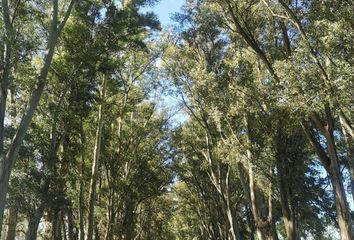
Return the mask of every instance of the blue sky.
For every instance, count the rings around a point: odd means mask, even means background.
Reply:
[[[142,12],[151,11],[158,15],[158,17],[161,23],[162,27],[165,27],[173,24],[173,21],[170,19],[173,13],[180,12],[181,8],[184,4],[186,0],[160,0],[159,3],[152,7],[142,9]],[[174,115],[170,120],[171,124],[175,127],[179,125],[185,121],[189,117],[183,110],[182,112],[179,105],[181,101],[172,95],[164,95],[160,96],[160,100],[159,105],[161,109],[169,109],[170,114]]]
[[[172,14],[176,12],[180,11],[180,10],[182,6],[185,2],[185,0],[160,0],[160,2],[153,7],[152,8],[148,8],[145,10],[155,12],[158,16],[160,20],[162,26],[165,26],[170,24],[173,22],[170,20],[171,14]]]

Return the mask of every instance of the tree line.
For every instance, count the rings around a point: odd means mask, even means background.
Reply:
[[[99,1],[95,0],[45,1],[1,0],[1,51],[0,118],[0,239],[66,239],[70,240],[125,239],[251,239],[266,240],[289,239],[353,239],[354,163],[354,140],[353,21],[351,1],[253,0],[187,0],[181,11],[173,16],[174,26],[163,30],[156,14],[143,10],[159,2],[154,0]],[[174,115],[175,107],[184,116],[181,122]],[[177,107],[163,96],[179,99]]]

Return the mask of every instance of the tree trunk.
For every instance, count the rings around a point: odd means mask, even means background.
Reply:
[[[271,181],[269,184],[269,188],[268,205],[268,221],[267,219],[269,226],[269,239],[274,240],[278,240],[278,237],[276,229],[275,222],[273,214],[273,184]],[[273,176],[273,169],[274,168],[270,167],[270,175]]]
[[[101,235],[99,231],[98,225],[99,224],[95,223],[95,240],[100,240],[100,235]]]
[[[3,49],[2,73],[0,85],[0,190],[0,239],[1,239],[4,214],[5,208],[6,196],[8,188],[8,183],[10,175],[10,164],[8,163],[4,149],[5,134],[4,127],[6,111],[6,106],[8,89],[10,78],[10,74],[12,66],[11,61],[13,49],[14,36],[12,22],[10,16],[11,12],[10,12],[8,0],[2,0],[1,3],[2,16],[2,20],[5,29],[3,38],[4,42]]]
[[[340,171],[340,165],[335,142],[334,133],[333,135],[334,127],[334,120],[332,116],[332,111],[327,103],[325,106],[325,114],[326,120],[323,122],[319,115],[315,112],[310,115],[310,119],[312,123],[322,134],[326,138],[327,152],[318,141],[314,132],[309,126],[306,122],[303,122],[304,129],[310,141],[314,147],[320,159],[328,174],[332,184],[335,201],[336,208],[339,227],[342,240],[349,240],[354,239],[352,220],[350,214],[348,203],[346,198],[345,191],[342,178]]]
[[[91,240],[93,239],[94,229],[94,211],[96,199],[96,190],[98,177],[99,163],[101,143],[101,139],[103,122],[103,103],[105,95],[106,83],[106,76],[103,77],[103,82],[101,92],[101,96],[100,103],[98,111],[98,120],[96,134],[96,138],[94,150],[94,158],[92,164],[92,169],[90,185],[89,201],[88,218],[87,223],[86,240]]]
[[[8,227],[7,236],[6,240],[15,240],[16,234],[17,219],[18,215],[18,209],[15,207],[10,207],[9,210]]]
[[[31,122],[36,109],[38,105],[45,86],[47,77],[54,54],[56,45],[58,38],[70,15],[76,0],[72,0],[68,7],[60,24],[58,21],[58,6],[55,0],[53,4],[53,11],[51,23],[51,30],[49,34],[47,46],[47,54],[45,55],[44,62],[39,75],[37,78],[37,85],[31,94],[27,107],[21,119],[19,126],[7,152],[5,156],[3,149],[4,139],[0,136],[3,139],[0,139],[0,190],[1,188],[0,197],[0,239],[1,237],[3,220],[6,202],[6,198],[12,167],[18,155],[19,150]],[[6,26],[10,19],[9,14],[9,6],[7,0],[3,0],[2,3],[3,16]],[[5,116],[5,109],[1,108],[6,105],[6,99],[4,94],[3,96],[3,89],[1,89],[2,93],[1,94],[0,112],[1,118]],[[4,120],[0,120],[0,129],[3,126],[2,121]],[[8,71],[11,69],[5,69]]]
[[[84,181],[83,177],[84,173],[84,166],[85,162],[84,151],[84,141],[85,143],[84,137],[83,124],[81,119],[81,129],[80,138],[81,162],[80,177],[79,196],[79,240],[84,240],[85,235],[84,224]]]
[[[273,218],[272,191],[271,190],[268,198],[268,203],[267,216],[262,216],[261,212],[264,208],[263,204],[265,196],[257,189],[256,180],[254,179],[253,164],[251,163],[252,155],[251,151],[247,150],[249,181],[249,196],[250,204],[256,229],[257,236],[259,240],[277,240],[278,238],[275,227],[274,219]],[[272,188],[272,184],[270,184],[270,191]]]
[[[2,226],[3,224],[5,206],[6,202],[6,198],[9,184],[9,179],[10,171],[4,170],[8,168],[6,166],[2,167],[0,162],[0,168],[1,166],[0,173],[0,215],[0,237],[1,239]],[[0,160],[2,163],[3,161],[5,165],[7,163],[1,159]],[[0,157],[4,157],[2,156],[0,156]]]
[[[72,209],[70,208],[67,213],[68,221],[68,238],[69,240],[73,240],[77,239],[77,236],[75,236],[74,229],[75,225],[74,220]],[[64,225],[65,223],[65,218],[64,220]]]
[[[283,217],[284,224],[286,232],[287,238],[289,240],[296,240],[297,238],[297,232],[295,226],[295,218],[294,213],[292,207],[292,197],[289,190],[290,186],[289,185],[289,180],[285,174],[287,174],[285,170],[287,163],[284,163],[285,159],[282,156],[281,151],[284,151],[278,148],[277,153],[277,167],[279,182],[280,203]],[[282,146],[279,142],[278,145],[279,147]]]
[[[354,202],[354,137],[351,136],[348,132],[349,132],[348,129],[350,127],[345,127],[346,125],[346,121],[343,116],[340,115],[340,122],[342,126],[342,129],[345,140],[347,147],[348,163],[350,175],[350,179],[351,183],[350,182],[351,187],[351,191],[353,200]]]
[[[39,224],[43,214],[45,207],[45,205],[42,201],[34,213],[28,224],[25,240],[36,240],[37,238],[37,232]]]
[[[336,206],[338,222],[340,230],[341,239],[344,240],[350,240],[354,239],[354,237],[352,227],[352,222],[349,209],[347,202],[341,174],[337,165],[333,164],[330,168],[330,174],[329,174],[334,193],[335,197]]]
[[[115,217],[114,208],[115,210],[114,201],[114,189],[111,189],[110,192],[108,200],[107,213],[107,218],[106,231],[106,235],[104,239],[107,240],[111,240],[112,238],[112,229],[114,222]]]
[[[61,232],[60,230],[61,238],[59,239],[63,240],[67,240],[67,231],[64,212],[63,211],[61,215],[60,213],[60,228]]]
[[[354,236],[352,226],[353,226],[352,221],[343,183],[342,176],[340,172],[340,165],[333,133],[334,128],[334,124],[331,111],[328,106],[325,107],[327,119],[327,124],[324,128],[323,132],[325,137],[327,141],[327,147],[329,155],[330,161],[329,170],[329,174],[331,181],[335,198],[337,212],[338,222],[340,229],[341,236],[342,240],[350,240],[354,239]]]
[[[236,216],[233,216],[230,204],[229,189],[229,176],[231,169],[230,165],[228,165],[227,168],[227,173],[225,179],[225,192],[224,197],[226,201],[226,211],[228,220],[230,227],[230,233],[232,237],[233,240],[239,240],[240,238],[239,228],[238,225],[237,221]]]
[[[61,238],[61,226],[60,211],[58,209],[54,209],[53,211],[52,224],[52,239],[55,240],[60,240]]]

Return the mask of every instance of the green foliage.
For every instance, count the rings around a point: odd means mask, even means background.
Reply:
[[[20,225],[28,225],[25,231],[38,230],[42,239],[64,239],[63,232],[72,239],[78,239],[86,230],[84,224],[89,219],[90,205],[94,205],[94,238],[117,239],[276,239],[275,235],[294,240],[301,238],[325,239],[326,232],[340,228],[338,196],[332,190],[336,180],[342,185],[352,181],[354,148],[353,129],[353,26],[352,7],[349,1],[277,1],[187,0],[182,13],[174,14],[175,27],[158,36],[152,34],[162,30],[157,16],[151,12],[142,12],[141,8],[155,5],[157,0],[94,1],[78,1],[59,39],[37,111],[25,138],[12,174],[7,204],[7,208],[16,208]],[[29,97],[38,82],[38,76],[43,64],[54,1],[9,1],[14,34],[9,66],[1,56],[1,80],[5,71],[10,71],[4,122],[4,150],[9,149]],[[160,106],[165,85],[178,99],[185,120],[177,127],[170,112]],[[0,52],[4,54],[8,45],[3,16],[0,22]],[[68,3],[59,1],[58,15],[61,20]],[[342,199],[346,206],[349,195],[345,191]],[[294,230],[296,236],[290,236],[289,228]],[[96,158],[98,174],[94,176]],[[92,198],[92,189],[98,189]],[[31,223],[37,219],[37,226]]]

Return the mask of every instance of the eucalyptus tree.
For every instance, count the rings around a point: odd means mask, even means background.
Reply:
[[[228,150],[228,145],[223,143],[224,137],[220,124],[219,112],[221,113],[220,108],[225,109],[229,107],[226,97],[223,92],[227,87],[228,83],[226,78],[224,78],[223,57],[227,44],[226,39],[223,39],[216,21],[207,14],[203,14],[202,9],[195,9],[188,6],[185,13],[177,17],[182,27],[184,25],[188,27],[182,29],[176,39],[176,44],[172,45],[167,51],[164,61],[172,79],[176,85],[186,108],[188,112],[195,122],[202,130],[196,137],[201,140],[196,145],[192,144],[192,146],[195,156],[206,168],[203,172],[208,178],[214,189],[210,190],[218,196],[221,215],[221,221],[226,221],[227,228],[218,233],[219,238],[223,238],[240,239],[237,218],[234,213],[231,198],[231,194],[229,184],[231,174],[231,157],[226,154]],[[220,104],[222,100],[226,100],[225,105]],[[178,61],[175,57],[177,56],[184,61]],[[192,125],[192,129],[196,128]]]
[[[222,197],[221,206],[225,200],[228,220],[233,238],[240,238],[237,233],[237,217],[233,212],[234,206],[230,205],[230,197],[228,191],[228,178],[234,170],[240,168],[237,172],[242,173],[244,164],[248,172],[249,180],[244,175],[240,175],[241,185],[252,207],[252,211],[260,234],[276,238],[274,222],[272,211],[273,194],[269,194],[269,209],[268,219],[264,220],[259,217],[265,202],[258,201],[265,198],[256,196],[255,174],[252,165],[256,164],[254,158],[252,163],[246,159],[252,159],[250,148],[252,144],[248,135],[252,131],[245,116],[251,115],[246,112],[257,111],[248,105],[248,110],[241,107],[246,105],[245,97],[238,99],[242,96],[243,84],[253,85],[246,82],[247,80],[252,81],[253,74],[247,68],[247,64],[242,64],[243,69],[239,69],[236,81],[243,80],[243,83],[238,83],[233,86],[233,67],[229,62],[234,53],[230,47],[229,40],[222,29],[222,25],[218,24],[217,16],[208,13],[206,6],[191,3],[186,9],[186,14],[179,17],[181,22],[189,27],[181,33],[175,44],[170,51],[170,57],[166,58],[166,66],[175,82],[177,87],[181,89],[182,98],[191,116],[205,131],[205,152],[195,147],[196,152],[201,151],[205,157],[206,163],[209,163],[209,173],[210,181],[220,193]],[[240,138],[249,138],[244,143],[240,145]],[[180,56],[179,59],[185,59],[181,62],[174,60],[176,55]],[[248,131],[246,136],[239,135],[244,131]],[[230,170],[220,171],[224,166]],[[236,168],[230,167],[237,161]],[[259,99],[254,105],[260,108],[258,104]],[[221,180],[226,186],[219,185]],[[247,144],[246,148],[241,146]],[[255,94],[250,91],[250,95]],[[245,160],[242,164],[241,159]]]
[[[37,150],[43,158],[35,160],[47,170],[38,170],[43,174],[42,185],[38,187],[42,193],[36,196],[40,204],[33,210],[37,213],[29,218],[29,223],[27,231],[27,240],[36,238],[38,225],[42,218],[45,208],[52,220],[52,232],[51,237],[55,239],[61,238],[64,226],[60,220],[67,214],[69,220],[69,227],[70,237],[74,237],[74,232],[79,232],[82,240],[84,232],[84,199],[86,190],[84,189],[85,161],[86,155],[90,156],[83,142],[91,142],[85,137],[87,131],[85,126],[88,118],[88,113],[94,105],[95,91],[100,88],[99,78],[106,77],[111,91],[116,91],[114,85],[121,83],[112,80],[115,71],[128,62],[123,55],[129,55],[129,50],[144,52],[146,47],[143,41],[148,32],[146,27],[153,29],[159,29],[158,23],[154,15],[150,13],[144,14],[138,12],[138,8],[146,4],[152,4],[154,1],[135,1],[125,2],[124,7],[117,3],[109,2],[98,4],[94,2],[80,2],[77,6],[74,20],[69,22],[69,28],[64,30],[64,35],[58,47],[59,53],[54,59],[54,64],[50,64],[53,57],[57,38],[68,18],[73,7],[74,1],[66,8],[54,1],[53,5],[52,28],[50,43],[50,55],[45,61],[46,71],[50,69],[50,83],[40,74],[39,90],[34,91],[36,98],[43,92],[43,84],[47,85],[44,99],[41,103],[40,111],[35,123],[40,125],[44,135],[51,135],[48,144],[39,144]],[[15,102],[25,101],[27,86],[20,78],[31,72],[35,81],[35,66],[31,66],[30,61],[35,55],[22,59],[14,68],[17,72],[16,76],[19,80],[13,84],[18,84],[17,90],[22,98]],[[76,203],[75,194],[73,196],[72,189],[65,189],[66,182],[76,177],[67,171],[70,166],[80,172],[80,190],[79,203]],[[126,82],[130,89],[135,87],[135,81],[143,76],[156,57],[154,52],[139,69],[128,68],[136,74],[128,76],[134,78],[133,82]],[[21,5],[21,13],[26,14],[30,7],[39,15],[39,19],[45,19],[37,9],[44,10],[51,5]],[[77,229],[72,220],[76,217],[76,211],[72,208],[78,204],[80,226]],[[76,165],[70,162],[70,154],[75,157],[80,156],[81,160]],[[57,26],[58,16],[63,10],[67,11],[59,26]],[[103,106],[105,101],[103,97],[100,101],[100,115],[104,114]],[[96,150],[94,165],[99,166],[98,155],[100,151]],[[94,194],[89,202],[93,207],[96,200]],[[90,207],[89,214],[93,220],[94,208]],[[93,182],[91,186],[91,192],[95,191],[97,185]],[[38,40],[38,46],[43,45],[44,37]],[[104,120],[101,116],[101,123],[97,125],[102,129]],[[46,119],[48,124],[41,124],[42,119]],[[97,175],[97,167],[93,167],[96,172],[92,175]],[[70,184],[74,190],[76,184]],[[94,180],[101,176],[97,176],[90,179]],[[44,72],[46,78],[49,72]],[[85,235],[92,237],[93,233]],[[46,31],[40,31],[42,35]],[[29,111],[33,111],[33,105]],[[97,141],[102,137],[96,137]],[[2,193],[6,193],[2,187]],[[96,149],[100,148],[97,143]],[[53,105],[58,105],[54,109]],[[44,29],[48,26],[44,25]]]
[[[352,24],[351,7],[346,0],[336,4],[326,1],[270,1],[194,0],[186,1],[183,12],[175,16],[178,25],[162,37],[163,45],[153,33],[161,28],[154,13],[144,13],[141,8],[155,4],[155,0],[105,1],[77,1],[73,12],[75,1],[14,1],[2,0],[0,112],[0,215],[3,222],[6,196],[9,185],[7,238],[11,240],[20,236],[18,225],[25,225],[26,239],[41,237],[53,239],[194,239],[276,239],[280,236],[295,240],[309,236],[321,239],[326,228],[339,226],[342,239],[353,239],[351,214],[346,197],[345,181],[351,176],[351,190],[353,194],[354,172],[352,90]],[[180,101],[187,120],[171,131],[171,117],[160,105],[160,73],[164,73]]]
[[[332,34],[328,29],[335,27],[332,21],[323,16],[319,22],[315,17],[315,12],[322,16],[326,15],[328,11],[332,14],[339,14],[343,25],[348,24],[348,19],[345,15],[350,3],[342,2],[341,7],[330,10],[332,4],[324,3],[320,6],[315,2],[281,1],[277,3],[269,1],[241,1],[237,2],[225,0],[216,2],[218,6],[222,8],[223,21],[232,35],[240,37],[259,59],[267,70],[266,78],[272,88],[280,94],[274,93],[278,105],[287,104],[301,122],[308,137],[330,178],[335,198],[338,218],[342,239],[353,239],[352,221],[340,170],[340,164],[336,137],[334,133],[338,124],[338,116],[343,114],[350,126],[350,117],[346,117],[344,112],[333,110],[345,107],[342,103],[348,101],[347,93],[340,94],[342,87],[350,85],[347,62],[341,56],[336,62],[342,66],[340,71],[336,70],[335,52],[329,50],[337,44],[340,38],[345,34],[339,29],[339,38],[328,41],[324,39]],[[322,146],[318,138],[325,138],[326,146]],[[312,31],[318,27],[322,28],[323,32]],[[347,41],[338,44],[348,47]],[[294,102],[297,106],[292,105]]]
[[[275,214],[279,206],[283,218],[287,237],[291,239],[298,239],[305,231],[298,226],[300,219],[309,218],[308,211],[319,214],[318,207],[331,216],[332,209],[323,207],[316,195],[310,194],[311,190],[304,188],[301,184],[309,184],[316,179],[323,181],[317,172],[309,169],[316,164],[312,159],[311,151],[307,151],[304,136],[300,131],[303,126],[310,139],[318,141],[317,132],[308,131],[315,112],[321,113],[325,103],[333,104],[350,100],[346,92],[341,100],[329,100],[325,97],[326,87],[310,81],[295,81],[300,77],[306,78],[312,76],[315,81],[317,72],[323,73],[323,61],[311,52],[312,47],[308,45],[297,28],[292,26],[294,19],[284,23],[272,8],[288,12],[282,16],[292,17],[289,11],[282,3],[277,9],[275,3],[271,6],[264,1],[189,1],[185,8],[185,14],[179,16],[177,20],[184,25],[172,34],[178,34],[165,59],[165,64],[177,88],[181,92],[182,100],[191,118],[203,128],[208,129],[207,138],[210,145],[223,149],[229,153],[227,157],[237,162],[235,166],[257,230],[257,234],[261,239],[276,238],[275,223],[280,216]],[[340,175],[332,183],[337,206],[347,210],[343,212],[337,207],[339,222],[349,224],[340,226],[344,240],[350,236],[350,221],[348,207],[341,199],[345,199],[342,177],[339,172],[339,162],[334,159],[331,166],[337,170],[329,169],[324,165],[330,176]],[[350,83],[347,72],[348,68],[344,67],[338,77],[342,76],[347,79],[333,89],[342,88]],[[308,209],[296,207],[308,202],[310,196],[317,204]],[[320,189],[324,184],[316,183],[314,187],[328,201],[331,197]],[[317,144],[317,150],[326,151],[331,147]],[[339,132],[331,139],[338,142],[342,136]],[[297,11],[304,12],[305,5],[299,5]],[[297,73],[287,64],[292,60]],[[331,131],[339,131],[338,122]],[[301,67],[301,60],[309,68]],[[186,160],[192,161],[192,156],[187,156]],[[315,227],[307,222],[306,227]],[[309,177],[308,173],[317,175]],[[316,6],[314,2],[311,7]]]
[[[98,6],[92,6],[99,20],[97,20],[93,27],[95,36],[96,48],[99,53],[99,57],[98,66],[95,72],[97,79],[97,85],[100,90],[99,101],[98,120],[96,134],[96,140],[94,148],[91,176],[88,217],[86,239],[92,239],[93,235],[94,219],[94,209],[96,198],[96,190],[98,177],[99,162],[101,150],[102,130],[104,119],[104,112],[106,86],[112,77],[112,75],[119,66],[120,57],[125,55],[122,51],[124,48],[133,49],[139,47],[145,47],[143,40],[147,31],[146,28],[155,29],[159,28],[158,22],[153,14],[143,14],[138,12],[139,7],[153,3],[153,1],[130,1],[121,3],[111,2]],[[98,15],[104,10],[105,12],[103,16]],[[126,83],[131,85],[132,83]]]
[[[2,56],[6,56],[2,60],[1,92],[0,115],[0,186],[1,190],[0,199],[0,236],[2,227],[6,199],[11,171],[18,154],[21,145],[36,109],[38,105],[46,83],[46,80],[54,54],[57,41],[70,15],[76,1],[74,0],[67,3],[60,3],[54,0],[52,4],[43,3],[33,7],[33,3],[19,1],[16,5],[15,2],[5,0],[1,2],[2,4],[2,23],[3,27],[2,36]],[[38,58],[42,60],[38,68],[38,74],[34,75],[35,83],[36,84],[28,100],[28,105],[24,112],[13,139],[9,145],[5,147],[6,140],[4,137],[4,130],[6,115],[6,107],[8,90],[10,85],[18,83],[13,71],[17,68],[13,65],[23,56],[30,58]],[[25,34],[20,34],[22,28],[31,25],[39,28],[38,35],[42,41],[36,47],[38,48],[21,49],[16,46],[16,42],[22,38],[27,38],[27,34],[34,34],[26,31]],[[35,14],[38,20],[34,24],[29,22],[31,14],[29,10],[34,7],[40,9],[38,14]],[[48,18],[46,12],[51,9],[52,12]],[[44,54],[40,49],[42,46],[45,49]],[[36,54],[30,54],[30,52],[36,52]],[[31,26],[29,29],[35,30]],[[42,25],[43,21],[46,25]]]

